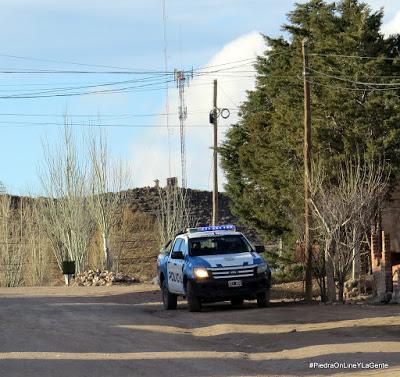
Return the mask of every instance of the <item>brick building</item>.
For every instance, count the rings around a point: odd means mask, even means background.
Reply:
[[[400,269],[400,184],[397,189],[391,194],[391,199],[384,204],[381,215],[381,225],[373,229],[371,236],[371,263],[374,285],[374,293],[379,300],[386,300],[390,297],[390,293],[393,293],[395,299],[400,301],[400,283],[399,279]]]

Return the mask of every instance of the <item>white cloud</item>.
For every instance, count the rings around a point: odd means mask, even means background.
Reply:
[[[374,11],[383,8],[385,13],[392,13],[392,12],[397,10],[398,8],[398,0],[366,0],[365,2],[369,4],[370,6]]]
[[[246,97],[246,91],[254,88],[254,73],[243,73],[254,69],[250,64],[240,66],[247,62],[223,65],[225,64],[254,57],[263,53],[266,48],[264,40],[258,32],[253,32],[242,36],[222,47],[220,51],[212,57],[206,66],[218,66],[214,69],[237,66],[229,72],[237,72],[229,74],[225,71],[201,76],[196,76],[185,90],[186,100],[188,111],[186,135],[187,169],[188,187],[212,190],[212,152],[210,148],[212,144],[212,127],[209,123],[208,114],[212,107],[213,80],[218,79],[218,107],[236,108]],[[135,169],[135,185],[140,186],[153,185],[153,180],[157,178],[164,184],[169,172],[168,134],[166,128],[152,130],[141,136],[139,141],[133,145],[133,158]],[[179,128],[173,128],[170,135],[171,155],[171,175],[181,177],[180,160]],[[391,20],[383,25],[382,30],[386,35],[400,32],[400,11],[398,11]],[[231,115],[228,120],[219,119],[219,144],[223,138],[228,125],[237,122],[237,111],[231,110]],[[179,105],[177,89],[170,89],[170,113],[176,113]],[[370,1],[371,5],[390,7],[394,5],[390,0],[380,4]],[[169,119],[170,124],[176,125],[179,123],[177,115],[171,115]],[[225,181],[222,171],[219,169],[220,189]],[[161,117],[154,122],[158,124],[165,124],[165,117]],[[165,112],[165,103],[159,111]],[[201,125],[205,128],[193,127]],[[208,71],[213,69],[204,68]]]
[[[400,33],[400,11],[398,11],[392,19],[388,22],[382,26],[382,32],[387,36],[398,33]]]
[[[212,108],[213,92],[213,80],[218,79],[218,108],[231,108],[231,116],[226,120],[219,118],[219,144],[223,138],[227,126],[237,121],[237,109],[239,104],[246,99],[246,91],[254,88],[255,76],[252,59],[264,52],[266,47],[263,37],[257,32],[252,32],[234,40],[223,47],[206,65],[203,72],[222,70],[221,71],[202,75],[196,75],[185,90],[186,103],[188,112],[186,134],[187,176],[188,186],[192,188],[212,189],[211,177],[212,155],[211,147],[212,143],[212,127],[209,123],[209,112]],[[164,184],[169,173],[168,142],[168,133],[166,127],[161,129],[154,128],[141,137],[133,146],[134,182],[136,186],[153,185],[153,180],[157,178]],[[173,128],[170,136],[171,152],[171,175],[180,177],[180,156],[179,129]],[[179,104],[179,99],[177,90],[170,89],[170,96],[169,107],[171,113],[177,111]],[[179,123],[177,115],[170,115],[170,124],[176,125]],[[161,117],[154,123],[159,124],[165,124],[165,117]],[[219,172],[221,189],[224,181],[221,170]],[[165,104],[160,111],[165,112]]]

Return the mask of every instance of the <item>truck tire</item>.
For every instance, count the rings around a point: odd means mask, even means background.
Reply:
[[[257,294],[257,306],[260,308],[264,308],[269,306],[270,298],[270,291],[269,289],[265,292]]]
[[[177,307],[177,297],[176,295],[169,292],[166,281],[164,279],[164,281],[162,284],[162,292],[163,306],[165,310],[175,310]]]
[[[201,302],[200,298],[194,295],[193,290],[193,286],[191,281],[188,281],[187,284],[187,300],[190,312],[200,312],[201,310]]]
[[[236,299],[232,299],[231,302],[232,306],[239,307],[243,305],[244,300],[240,298],[234,298]]]

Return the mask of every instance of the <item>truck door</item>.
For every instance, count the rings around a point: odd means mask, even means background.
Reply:
[[[183,283],[183,268],[184,260],[183,258],[184,254],[184,250],[185,240],[178,238],[175,242],[173,246],[167,266],[168,278],[168,287],[170,292],[173,293],[184,294]]]

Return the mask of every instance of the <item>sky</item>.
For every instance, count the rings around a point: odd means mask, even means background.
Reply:
[[[223,138],[228,127],[237,120],[238,105],[246,99],[246,91],[254,87],[253,59],[266,49],[260,33],[272,36],[282,35],[281,27],[295,2],[287,0],[206,0],[199,1],[165,0],[165,19],[163,19],[163,0],[115,0],[111,2],[107,0],[3,0],[0,22],[0,180],[12,194],[40,193],[40,183],[37,172],[43,160],[43,139],[56,143],[66,112],[78,135],[86,131],[91,126],[100,124],[106,132],[111,156],[125,160],[131,165],[133,173],[132,182],[133,187],[152,186],[157,178],[164,184],[167,176],[181,176],[180,161],[180,138],[178,113],[179,95],[171,74],[165,75],[175,69],[190,71],[193,67],[193,78],[188,77],[184,92],[187,111],[185,134],[188,186],[192,188],[212,190],[212,128],[208,121],[212,103],[213,80],[218,78],[218,107],[230,109],[229,119],[220,119],[219,143]],[[388,34],[400,31],[400,2],[396,0],[368,0],[372,9],[385,8],[383,32]],[[223,171],[219,171],[221,190],[224,183]]]

